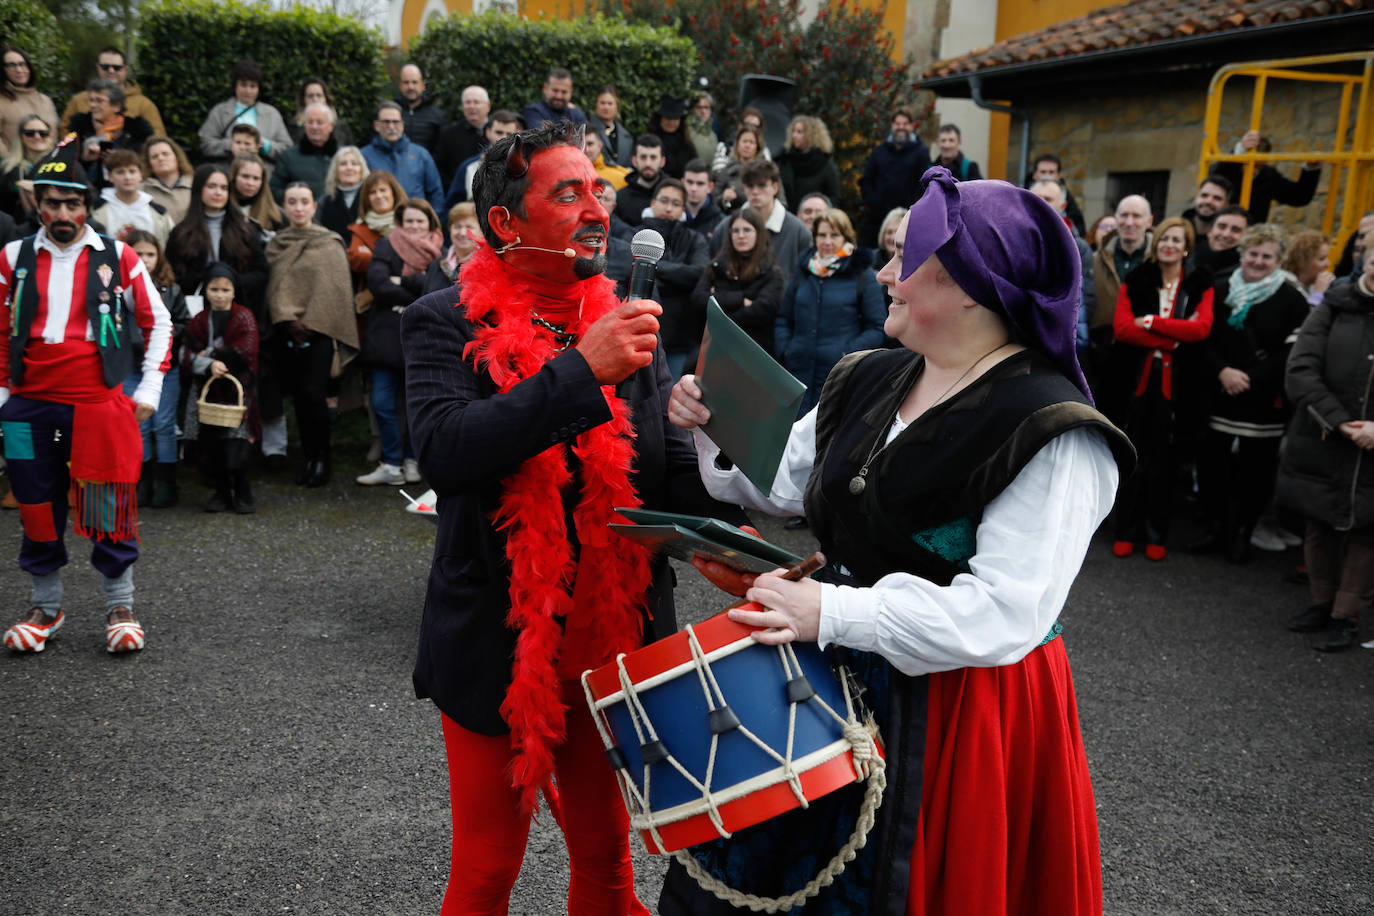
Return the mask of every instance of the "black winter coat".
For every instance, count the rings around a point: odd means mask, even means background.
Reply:
[[[1333,285],[1302,326],[1288,360],[1284,388],[1296,409],[1283,448],[1277,491],[1279,504],[1341,531],[1374,526],[1374,452],[1363,451],[1339,430],[1340,423],[1374,419],[1374,297],[1363,294],[1351,280]]]
[[[865,210],[864,222],[876,231],[886,213],[894,207],[909,207],[917,198],[922,176],[932,163],[929,150],[920,139],[914,137],[900,148],[889,141],[884,141],[875,148],[865,163],[859,186]]]
[[[817,149],[811,149],[806,151],[788,150],[779,155],[775,161],[779,169],[786,202],[789,209],[794,213],[804,197],[814,192],[823,193],[834,207],[838,205],[841,189],[838,171],[832,156]]]
[[[412,111],[406,99],[398,95],[394,99],[402,108],[405,135],[413,142],[432,153],[437,149],[441,130],[448,122],[447,116],[426,92],[421,98],[420,104]]]
[[[553,358],[535,375],[502,395],[489,375],[478,372],[462,352],[476,334],[458,304],[459,290],[452,288],[425,296],[405,312],[403,327],[409,429],[423,474],[438,494],[438,525],[413,678],[417,696],[432,698],[438,708],[465,728],[492,736],[509,731],[498,710],[509,687],[516,632],[505,625],[510,606],[506,536],[490,521],[501,500],[501,481],[527,459],[611,418],[607,403],[585,359],[574,347]],[[671,383],[662,349],[655,352],[653,365],[631,376],[629,401],[636,432],[634,483],[645,508],[716,517],[737,524],[748,524],[743,511],[711,499],[701,484],[691,435],[666,421]],[[664,556],[654,559],[643,628],[645,642],[668,635],[677,630],[672,594],[673,574]]]
[[[361,346],[361,354],[364,364],[377,368],[403,369],[400,335],[401,313],[425,292],[426,273],[403,274],[405,264],[387,237],[378,240],[367,270],[367,286],[373,297],[373,303],[367,314]],[[392,276],[401,277],[400,283],[392,282]]]
[[[1252,182],[1250,201],[1247,207],[1252,223],[1266,222],[1273,202],[1301,208],[1310,203],[1316,194],[1321,176],[1321,169],[1302,169],[1297,180],[1288,179],[1273,166],[1265,165],[1258,169]],[[1212,172],[1227,177],[1238,193],[1242,186],[1243,170],[1241,163],[1219,163],[1213,167]]]
[[[690,350],[700,343],[705,313],[698,314],[692,306],[692,295],[701,274],[710,261],[705,239],[680,221],[649,218],[643,221],[643,226],[658,231],[665,239],[665,253],[657,264],[654,298],[662,307],[663,313],[660,317],[660,336],[664,347],[671,351]]]
[[[443,187],[448,188],[459,165],[482,151],[486,144],[483,128],[475,127],[462,116],[456,121],[445,125],[440,131],[437,150],[433,150],[433,156]]]
[[[234,269],[239,277],[234,300],[251,311],[257,319],[260,331],[270,327],[264,300],[269,268],[265,255],[265,246],[260,232],[255,223],[250,223],[248,235],[249,252],[245,258],[235,260],[227,257],[221,245],[220,259]],[[177,284],[183,293],[189,295],[201,293],[201,277],[208,260],[205,252],[197,253],[182,249],[180,242],[182,238],[174,229],[165,248],[165,255],[173,270]]]
[[[343,195],[339,192],[323,197],[318,206],[316,214],[316,221],[337,234],[343,241],[346,249],[351,243],[352,233],[348,226],[358,221],[360,193],[355,194],[351,205],[346,203]]]
[[[618,191],[615,212],[626,225],[637,229],[642,223],[644,209],[649,206],[652,198],[656,193],[659,185],[658,180],[651,188],[641,184],[635,175],[631,174],[625,187]]]
[[[774,349],[774,325],[785,287],[781,271],[770,258],[754,279],[745,282],[729,271],[726,255],[722,254],[703,271],[692,296],[692,304],[704,323],[707,301],[713,295],[724,312],[771,356]],[[745,306],[744,299],[750,299],[750,304]]]
[[[1290,284],[1283,282],[1269,298],[1252,306],[1241,329],[1234,329],[1228,322],[1232,309],[1226,302],[1230,287],[1229,280],[1220,280],[1215,289],[1213,326],[1204,347],[1204,360],[1212,379],[1212,415],[1246,423],[1259,424],[1283,423],[1288,418],[1284,398],[1284,371],[1293,336],[1310,312],[1305,296]],[[1226,395],[1218,380],[1219,371],[1228,367],[1238,369],[1250,375],[1250,389],[1235,396]]]

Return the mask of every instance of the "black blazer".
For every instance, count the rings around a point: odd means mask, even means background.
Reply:
[[[498,710],[509,686],[516,633],[504,624],[510,605],[505,535],[493,528],[490,520],[500,501],[501,481],[527,459],[611,418],[610,410],[585,359],[573,348],[549,361],[540,372],[503,394],[461,354],[475,332],[458,307],[459,289],[454,287],[422,296],[401,317],[409,430],[422,472],[438,495],[438,526],[413,678],[417,697],[427,697],[463,727],[489,736],[509,731]],[[748,523],[743,511],[710,498],[700,480],[691,436],[665,419],[671,383],[661,348],[652,366],[632,376],[631,410],[637,433],[634,482],[645,507],[716,517],[739,525]],[[662,556],[654,559],[642,636],[648,642],[676,632],[671,568]]]

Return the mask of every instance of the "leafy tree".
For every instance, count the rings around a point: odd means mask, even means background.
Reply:
[[[630,20],[672,26],[697,46],[697,73],[707,79],[723,121],[731,125],[737,116],[740,81],[745,73],[768,73],[797,81],[796,113],[817,115],[827,124],[835,143],[835,161],[846,180],[844,206],[852,208],[858,203],[855,181],[869,152],[887,130],[892,110],[911,96],[912,59],[895,60],[895,45],[876,10],[864,8],[851,0],[832,0],[822,4],[814,19],[803,25],[801,0],[598,0],[598,11]],[[930,118],[930,101],[914,106],[919,121]]]

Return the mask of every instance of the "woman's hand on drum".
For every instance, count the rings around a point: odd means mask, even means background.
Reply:
[[[689,374],[681,377],[672,390],[667,412],[669,421],[674,425],[690,430],[709,421],[710,413],[701,401],[702,392],[694,375]]]
[[[728,615],[730,619],[742,624],[760,628],[752,637],[758,642],[766,645],[776,645],[795,641],[815,642],[818,638],[821,607],[821,584],[812,578],[794,582],[784,579],[777,573],[759,575],[745,597],[763,607],[763,611],[743,607],[730,609]]]

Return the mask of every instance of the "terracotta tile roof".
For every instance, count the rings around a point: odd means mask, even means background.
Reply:
[[[957,57],[933,63],[924,73],[925,78],[945,77],[996,67],[1077,56],[1082,54],[1137,46],[1170,39],[1179,39],[1232,30],[1374,9],[1374,0],[1130,0],[1033,32],[1011,38]]]

